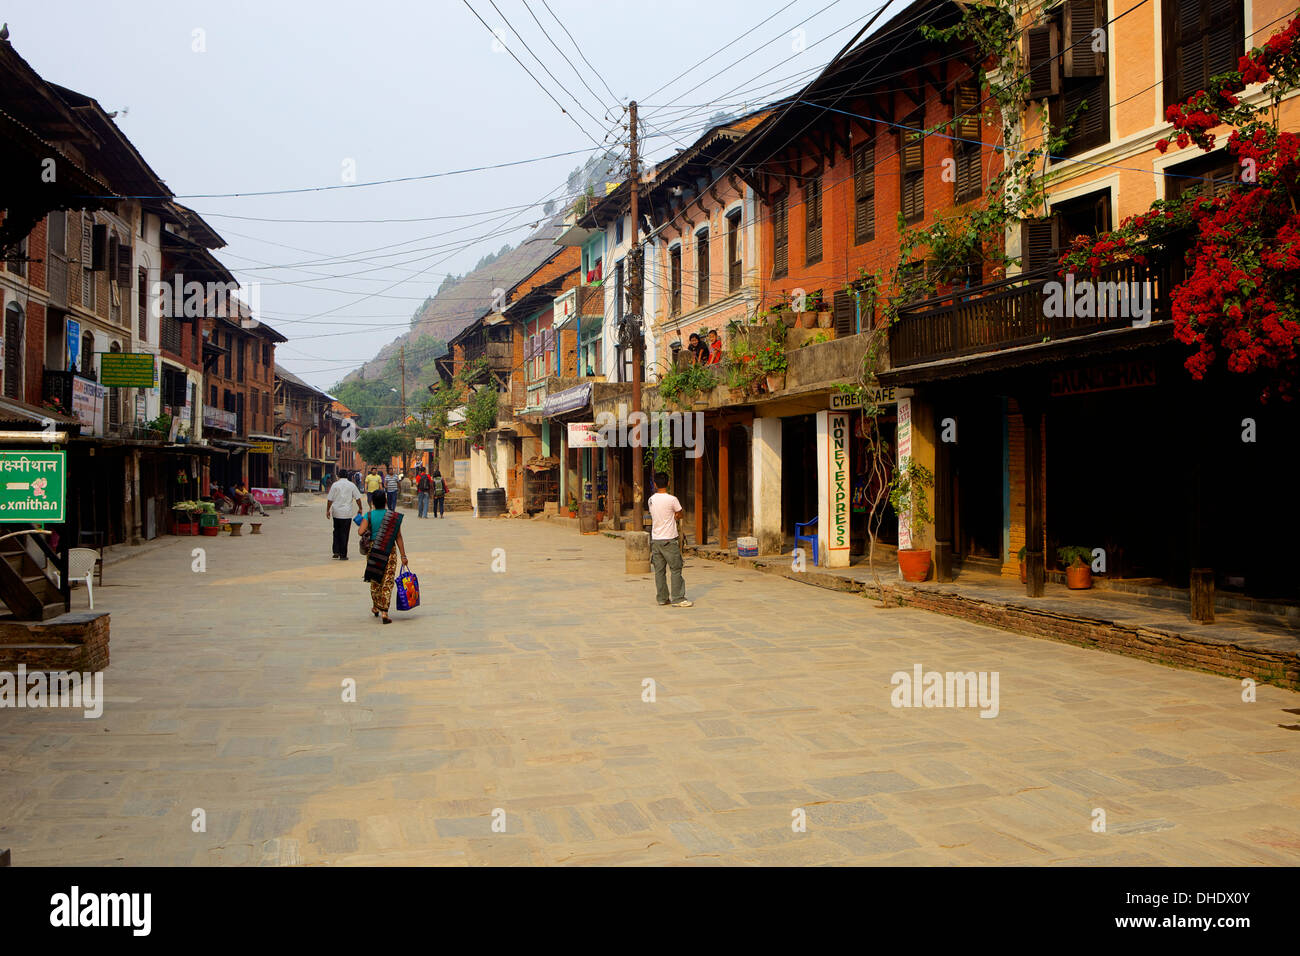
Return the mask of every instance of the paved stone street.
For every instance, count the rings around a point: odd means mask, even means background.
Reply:
[[[624,574],[622,541],[521,520],[407,519],[404,532],[425,605],[384,628],[370,614],[362,561],[332,562],[321,497],[267,518],[262,537],[180,538],[109,568],[95,604],[112,612],[111,666],[103,675],[107,704],[97,721],[66,710],[0,710],[0,847],[12,846],[14,865],[57,864],[1291,864],[1300,863],[1300,696],[1266,685],[1246,704],[1239,682],[996,631],[920,611],[875,609],[869,601],[717,563],[689,560],[685,574],[694,609],[657,608],[649,578]],[[998,672],[998,716],[984,720],[978,708],[891,707],[891,675],[927,671]],[[206,548],[206,573],[191,571],[193,547]],[[494,548],[504,548],[506,573],[493,573]],[[356,681],[356,703],[342,701],[346,679]],[[195,808],[206,814],[206,832],[192,832]],[[1105,811],[1106,833],[1093,832],[1095,810]],[[646,678],[654,680],[655,702],[642,700]]]

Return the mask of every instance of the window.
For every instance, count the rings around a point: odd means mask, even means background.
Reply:
[[[1163,0],[1162,13],[1164,48],[1163,56],[1165,105],[1181,102],[1200,90],[1210,88],[1210,78],[1220,73],[1235,69],[1239,58],[1244,53],[1244,13],[1242,0]]]
[[[913,223],[923,219],[925,209],[924,198],[924,147],[925,137],[923,132],[924,112],[919,110],[903,121],[904,129],[900,130],[901,146],[900,162],[901,200],[901,209],[905,222]]]
[[[804,187],[805,213],[805,242],[806,264],[811,265],[820,262],[822,258],[822,181],[820,175],[808,180]]]
[[[80,349],[80,373],[84,378],[97,379],[95,367],[95,341],[93,333],[88,331],[83,334]]]
[[[82,304],[85,308],[94,310],[94,284],[92,270],[92,220],[83,216],[82,223],[82,237],[80,263],[82,268]]]
[[[682,285],[681,266],[681,245],[677,244],[669,249],[670,308],[672,315],[678,315],[681,311]]]
[[[3,367],[4,383],[4,396],[11,398],[21,398],[23,381],[22,376],[22,359],[24,335],[24,311],[18,303],[11,302],[5,307],[4,332],[4,340],[6,344]]]
[[[218,399],[218,390],[216,385],[210,385],[210,392],[208,404],[215,408],[217,407]]]
[[[696,233],[697,279],[697,306],[706,305],[710,300],[710,287],[709,230],[705,228]]]
[[[914,261],[899,268],[898,275],[898,295],[900,304],[905,305],[920,301],[927,294],[926,277],[926,263],[922,261]]]
[[[874,182],[874,161],[875,141],[872,139],[858,147],[853,155],[854,199],[855,204],[854,221],[854,244],[861,244],[874,239],[875,209]]]
[[[1238,169],[1224,150],[1220,150],[1177,165],[1165,170],[1165,187],[1167,199],[1175,199],[1194,196],[1225,196],[1237,183]]]
[[[235,399],[234,394],[230,389],[224,390],[223,401],[224,411],[231,412],[235,411]]]
[[[957,203],[980,197],[983,191],[981,152],[981,127],[979,87],[974,83],[961,83],[956,88],[954,98],[954,155],[955,175],[954,192]]]
[[[148,304],[147,273],[145,268],[138,268],[137,273],[138,286],[137,291],[138,336],[142,342],[148,342]]]
[[[1033,100],[1048,99],[1049,121],[1056,127],[1068,129],[1063,154],[1068,156],[1109,142],[1109,90],[1104,35],[1107,18],[1105,0],[1065,0],[1052,14],[1048,22],[1032,28],[1027,33],[1027,67],[1030,77],[1029,97]]]
[[[269,369],[271,365],[271,352],[269,344],[262,344],[262,364]]]
[[[243,383],[245,380],[247,343],[242,339],[237,342],[235,346],[237,350],[237,381]]]
[[[774,248],[773,263],[773,277],[778,278],[786,276],[788,272],[788,192],[774,200],[772,217],[773,221]]]
[[[742,209],[737,209],[727,216],[728,236],[728,291],[733,292],[740,288],[742,281],[741,237],[740,232],[742,216]]]
[[[28,238],[24,237],[12,248],[11,257],[6,257],[5,268],[10,272],[23,278],[26,274],[26,262],[28,247]]]
[[[620,323],[624,315],[624,261],[620,260],[616,265],[615,280],[615,321]]]
[[[1053,204],[1048,217],[1023,220],[1021,224],[1021,251],[1022,271],[1033,271],[1054,266],[1067,246],[1078,235],[1096,236],[1111,230],[1110,197],[1109,190],[1101,190],[1083,196]]]
[[[620,216],[616,221],[616,240],[615,244],[618,245],[622,243],[624,238],[624,219]]]
[[[224,377],[229,380],[232,376],[232,366],[233,336],[228,331],[225,336],[225,344],[226,350],[223,361]],[[226,410],[234,410],[229,408]]]
[[[163,315],[160,321],[160,348],[180,356],[182,347],[181,324],[179,320],[169,315]],[[174,310],[177,304],[172,304]]]

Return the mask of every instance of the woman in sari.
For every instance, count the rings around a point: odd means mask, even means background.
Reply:
[[[408,562],[400,529],[402,515],[396,511],[387,509],[387,494],[381,489],[371,493],[372,509],[359,527],[363,533],[368,526],[370,531],[371,543],[363,579],[370,583],[372,614],[377,617],[381,616],[384,624],[392,623],[388,613],[397,567],[397,553],[401,553],[401,565],[406,566]]]

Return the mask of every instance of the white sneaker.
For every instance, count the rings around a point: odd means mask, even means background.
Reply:
[[[674,604],[673,606],[681,608],[685,608],[694,607],[693,602],[683,599],[683,600]]]

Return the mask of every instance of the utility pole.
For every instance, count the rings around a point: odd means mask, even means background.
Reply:
[[[405,368],[405,345],[400,346],[400,357],[399,361],[400,375],[400,390],[401,412],[400,427],[404,431],[406,427],[406,420],[407,416],[406,409]],[[403,474],[409,469],[409,455],[404,451],[403,454]]]
[[[642,304],[643,264],[639,239],[639,174],[637,102],[631,101],[629,106],[630,122],[630,150],[629,171],[631,234],[629,298],[630,302],[633,362],[632,379],[632,410],[639,422],[642,409],[642,367],[644,350]],[[640,442],[635,440],[632,451],[633,491],[633,512],[632,531],[639,533],[644,529],[644,475],[643,452]]]

